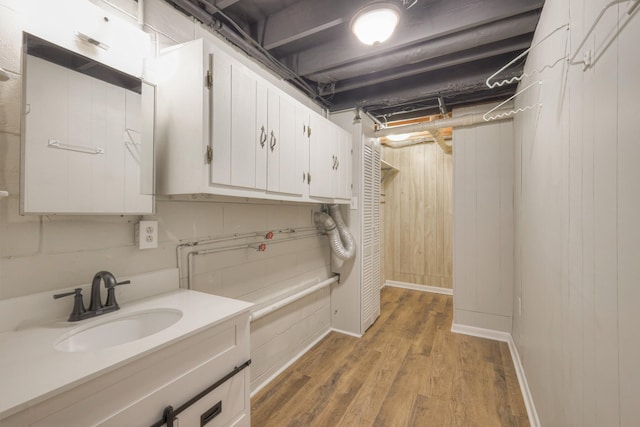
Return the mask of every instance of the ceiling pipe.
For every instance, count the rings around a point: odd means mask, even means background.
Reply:
[[[389,127],[383,128],[375,131],[374,133],[377,138],[394,134],[399,134],[421,132],[428,132],[433,135],[440,129],[451,127],[465,127],[487,122],[483,118],[483,113],[473,113],[460,116],[413,124]],[[505,109],[505,110],[495,111],[495,115],[511,112],[513,110]],[[497,118],[494,121],[511,119],[511,115]]]
[[[426,137],[418,139],[396,142],[387,140],[384,144],[392,148],[400,148],[432,141],[437,143],[446,154],[452,154],[453,146],[445,142],[445,138],[440,129],[451,127],[451,128],[470,126],[477,124],[486,123],[482,113],[472,113],[461,116],[414,124],[389,127],[377,130],[373,133],[378,137],[401,133],[427,132],[433,137],[429,138]],[[511,119],[514,110],[501,110],[496,112],[494,121]],[[506,114],[502,117],[497,116],[502,113]]]
[[[434,138],[425,136],[420,138],[413,139],[409,139],[402,141],[394,141],[388,140],[382,143],[384,145],[393,148],[401,148],[409,146],[416,145],[424,143],[431,143],[436,142]]]

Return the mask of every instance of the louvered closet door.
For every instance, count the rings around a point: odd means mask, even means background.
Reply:
[[[366,144],[363,147],[363,179],[362,244],[362,291],[361,295],[362,301],[361,321],[362,332],[372,325],[376,318],[376,300],[380,300],[375,294],[380,292],[375,284],[375,275],[376,277],[374,255],[375,227],[374,191],[375,181],[375,173],[373,168],[374,160],[374,148]]]
[[[373,280],[372,289],[373,287],[373,309],[374,319],[378,317],[380,313],[380,302],[381,272],[381,226],[380,205],[381,183],[381,148],[378,144],[373,150],[372,167],[372,193],[373,201],[372,205],[373,213],[373,243],[372,258]]]

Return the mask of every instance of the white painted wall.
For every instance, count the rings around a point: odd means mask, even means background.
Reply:
[[[180,201],[166,198],[157,200],[157,214],[144,217],[159,220],[159,249],[139,251],[134,244],[134,225],[141,217],[131,216],[19,216],[21,79],[19,75],[6,82],[0,82],[0,190],[9,190],[10,198],[0,198],[0,300],[8,298],[87,283],[97,271],[106,269],[121,277],[176,266],[175,249],[179,242],[230,234],[284,228],[313,226],[311,213],[319,205],[272,203],[224,198]],[[238,251],[196,258],[193,288],[260,303],[292,287],[326,278],[331,274],[327,238],[313,238],[268,247],[267,252]],[[266,317],[252,325],[252,358],[251,379],[253,389],[330,328],[330,293],[325,289]],[[160,0],[145,0],[145,26],[158,48],[200,37],[206,37],[221,43],[219,39]],[[21,0],[0,0],[0,67],[20,73],[22,30],[31,17],[20,13]],[[318,107],[300,93],[270,74],[269,80],[317,111]],[[135,25],[136,4],[131,0],[110,0],[133,16],[123,15]],[[229,51],[254,70],[264,70],[229,46]],[[105,1],[91,1],[111,13],[122,14]],[[67,8],[59,8],[60,13],[74,13]],[[55,21],[56,16],[48,16],[49,21]],[[183,281],[187,271],[181,271]]]
[[[640,312],[637,307],[640,296],[640,189],[640,147],[637,128],[640,121],[640,58],[638,54],[640,35],[640,8],[630,17],[625,14],[631,2],[623,2],[607,11],[584,47],[595,52],[595,65],[584,72],[581,65],[570,66],[563,62],[522,83],[521,88],[538,78],[543,83],[517,99],[518,107],[541,103],[543,107],[520,113],[514,118],[515,138],[515,273],[514,307],[522,300],[522,314],[515,313],[513,333],[541,423],[545,426],[636,426],[640,421],[640,406],[636,403],[640,392],[640,343],[638,331]],[[570,22],[570,31],[563,30],[528,55],[526,71],[538,69],[575,50],[601,9],[610,0],[547,0],[533,43],[562,25]]]
[[[453,267],[454,323],[511,333],[512,315],[513,267],[513,129],[512,120],[483,123],[470,127],[453,129]],[[455,116],[488,111],[492,105],[455,110]]]

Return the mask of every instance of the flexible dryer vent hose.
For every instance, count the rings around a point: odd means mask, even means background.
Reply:
[[[344,222],[341,215],[338,204],[329,205],[329,214],[322,212],[315,212],[314,217],[315,223],[323,227],[329,238],[332,252],[341,260],[346,260],[350,259],[355,255],[356,247],[355,241],[350,231]]]

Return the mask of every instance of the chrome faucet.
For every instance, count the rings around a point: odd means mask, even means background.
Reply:
[[[120,285],[129,284],[129,280],[121,282],[117,282],[113,274],[107,271],[100,271],[94,275],[91,287],[91,295],[89,308],[85,309],[83,304],[82,289],[78,288],[71,292],[53,295],[53,298],[56,299],[72,295],[74,295],[74,304],[73,309],[68,321],[77,321],[82,320],[118,310],[119,306],[115,297],[115,287]],[[104,307],[101,300],[100,285],[103,280],[107,291],[107,299]]]

